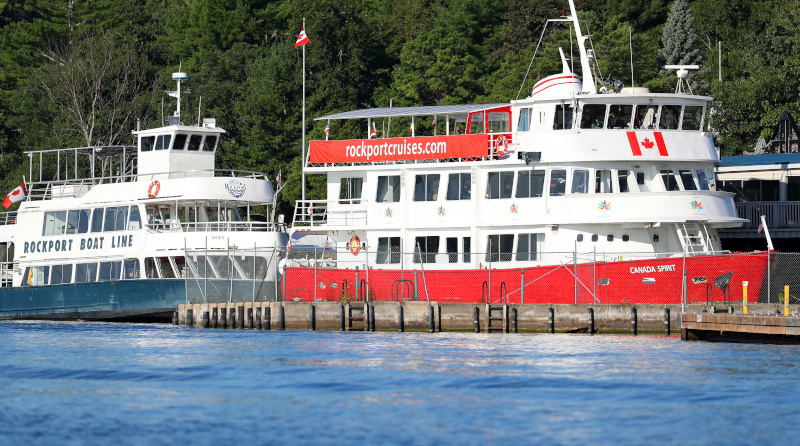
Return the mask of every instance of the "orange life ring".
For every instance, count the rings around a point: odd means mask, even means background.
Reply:
[[[158,194],[160,190],[160,182],[156,180],[152,182],[149,186],[148,191],[148,197],[151,199],[155,198]]]
[[[358,255],[360,250],[361,245],[360,244],[360,240],[358,236],[353,236],[350,240],[349,244],[349,248],[353,255]]]
[[[499,137],[497,144],[497,154],[502,157],[506,155],[508,150],[508,139],[504,135]]]

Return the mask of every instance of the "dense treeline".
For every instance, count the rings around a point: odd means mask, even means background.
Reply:
[[[263,171],[274,177],[280,169],[290,182],[281,199],[281,211],[287,213],[300,194],[301,82],[301,51],[292,47],[304,19],[311,42],[307,47],[307,130],[310,138],[323,138],[323,126],[312,119],[328,113],[366,107],[421,105],[507,101],[516,98],[524,77],[523,96],[537,79],[559,71],[558,46],[570,52],[570,27],[545,22],[568,10],[567,0],[181,0],[13,0],[0,4],[0,187],[7,191],[19,183],[28,166],[24,151],[63,147],[132,143],[130,132],[139,118],[146,127],[159,124],[163,90],[174,87],[169,75],[181,66],[190,75],[183,122],[195,122],[201,95],[203,117],[214,117],[228,132],[220,146],[217,167]],[[698,62],[703,66],[691,79],[695,93],[715,96],[713,127],[723,154],[736,154],[753,147],[760,134],[768,137],[784,108],[800,117],[800,0],[633,0],[576,1],[580,17],[586,20],[603,79],[632,84],[629,41],[633,48],[634,82],[657,91],[672,91],[675,76],[662,70],[663,63]],[[365,130],[352,123],[334,128],[335,137],[362,135]],[[319,178],[310,178],[309,196],[320,199],[323,192]],[[525,74],[542,35],[544,39],[526,79]],[[175,105],[167,100],[165,108],[172,111]],[[722,41],[722,64],[717,54]]]

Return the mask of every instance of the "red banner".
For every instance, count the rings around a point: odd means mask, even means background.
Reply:
[[[485,157],[489,155],[489,134],[476,134],[474,135],[461,135],[378,139],[362,140],[310,141],[310,152],[309,159],[310,163],[337,163],[391,161],[427,159],[470,158]]]

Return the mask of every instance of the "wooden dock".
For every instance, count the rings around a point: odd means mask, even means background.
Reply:
[[[681,340],[698,340],[732,342],[756,342],[789,344],[800,343],[800,317],[794,316],[743,314],[682,313],[681,318]]]

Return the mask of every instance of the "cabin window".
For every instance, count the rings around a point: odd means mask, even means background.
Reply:
[[[629,171],[625,170],[618,170],[617,173],[619,189],[619,193],[626,193],[630,192],[629,181]]]
[[[96,281],[98,267],[98,263],[86,263],[82,264],[77,264],[75,268],[75,283],[88,283]]]
[[[104,228],[104,232],[119,231],[125,230],[125,225],[127,220],[128,208],[127,206],[123,207],[106,207]]]
[[[676,191],[680,190],[679,186],[675,178],[674,174],[672,170],[661,170],[660,172],[665,188],[665,190],[670,191]]]
[[[543,193],[543,188],[545,176],[545,170],[532,170],[530,171],[518,171],[516,198],[524,198],[541,197]]]
[[[129,230],[137,230],[141,229],[141,219],[139,210],[139,206],[133,204],[130,208],[130,217],[129,222],[127,228]]]
[[[156,265],[156,259],[149,257],[145,259],[145,277],[151,279],[155,279],[159,278],[158,271]]]
[[[556,109],[554,117],[554,130],[567,129],[571,129],[573,121],[573,109],[566,105],[560,105],[556,105]]]
[[[593,234],[591,238],[592,243],[593,242],[597,242],[598,240],[598,236],[597,234]]]
[[[448,181],[447,200],[471,200],[471,173],[453,173],[449,174]]]
[[[425,237],[415,237],[414,254],[414,263],[436,263],[436,256],[439,250],[439,236],[429,236]]]
[[[622,241],[624,242],[628,242],[630,240],[630,236],[627,234],[623,234],[622,237]]]
[[[684,190],[697,190],[697,187],[695,185],[692,172],[691,170],[680,170],[679,173]]]
[[[217,143],[218,137],[217,135],[207,135],[203,141],[203,151],[208,151],[213,152],[215,148]]]
[[[416,175],[415,180],[414,201],[437,201],[438,197],[438,192],[440,181],[440,174],[428,174],[426,175]]]
[[[158,135],[156,139],[154,150],[167,150],[169,147],[171,140],[171,135]]]
[[[49,283],[50,267],[48,266],[37,266],[35,267],[30,267],[26,268],[23,278],[23,285],[37,286],[42,285],[46,285]]]
[[[66,211],[55,211],[51,212],[45,212],[43,232],[42,235],[46,236],[51,235],[60,235],[65,234],[67,213]]]
[[[201,141],[202,139],[202,135],[198,135],[194,134],[190,135],[187,150],[192,151],[198,151],[200,148]]]
[[[489,172],[488,177],[486,194],[486,198],[491,199],[503,199],[512,197],[513,177],[513,171],[507,171],[505,172]]]
[[[645,181],[645,176],[644,172],[635,172],[635,174],[637,185],[640,191],[645,192],[649,192],[649,189]]]
[[[589,170],[574,170],[573,175],[571,189],[571,193],[576,194],[581,194],[588,193],[588,188]]]
[[[458,263],[458,237],[447,237],[446,240],[446,248],[448,256],[448,263]]]
[[[489,235],[487,241],[486,262],[504,262],[511,261],[512,257],[514,238],[514,234],[501,234],[497,235]]]
[[[613,234],[609,234],[608,236],[607,234],[607,241],[609,242],[613,242],[614,240],[614,236]]]
[[[147,215],[148,226],[153,229],[159,230],[164,229],[170,229],[170,206],[148,205],[145,208]]]
[[[173,150],[183,150],[186,144],[187,136],[187,134],[180,133],[176,133],[173,145]]]
[[[167,257],[159,257],[158,260],[162,278],[176,278],[176,276],[169,258]]]
[[[612,104],[609,108],[608,124],[608,128],[619,129],[630,129],[633,111],[633,106],[631,105]]]
[[[607,108],[605,104],[584,104],[583,106],[581,120],[581,128],[586,129],[601,129],[605,126],[606,110]]]
[[[140,138],[140,150],[143,152],[150,151],[152,150],[155,143],[155,136],[144,136]]]
[[[379,176],[378,178],[376,202],[400,202],[400,176]]]
[[[123,280],[140,279],[140,264],[138,259],[126,259],[123,263]]]
[[[103,224],[104,208],[97,208],[93,210],[91,226],[91,232],[95,233],[96,232],[102,232]]]
[[[54,285],[67,283],[71,283],[72,279],[72,264],[68,264],[64,265],[53,265],[51,268],[51,273],[50,284]]]
[[[662,105],[661,110],[659,121],[659,129],[672,130],[677,130],[679,125],[681,109],[681,105]]]
[[[701,129],[701,125],[703,116],[703,106],[685,106],[684,109],[682,124],[682,129],[685,130],[696,131]]]
[[[611,170],[596,170],[595,181],[595,193],[612,193],[611,176]]]
[[[89,220],[89,209],[83,209],[81,210],[72,210],[68,211],[66,233],[69,234],[80,234],[88,232]]]
[[[484,116],[483,112],[479,112],[471,114],[470,119],[469,134],[479,134],[484,133]]]
[[[531,116],[531,108],[521,108],[520,111],[517,129],[521,132],[530,130]]]
[[[489,133],[506,133],[510,131],[510,112],[488,112]]]
[[[399,264],[401,255],[400,250],[400,237],[380,237],[378,240],[378,251],[376,261],[379,264]]]
[[[703,170],[699,170],[696,172],[699,185],[701,190],[710,190],[705,171]]]
[[[565,195],[566,185],[566,170],[562,169],[555,169],[551,170],[550,181],[550,196],[561,196]]]
[[[108,262],[99,262],[98,277],[97,281],[100,282],[119,280],[122,272],[122,261],[112,261]]]
[[[469,237],[463,237],[462,241],[463,251],[463,261],[468,264],[471,260],[471,238]]]
[[[540,234],[534,234],[518,234],[518,240],[516,258],[517,261],[526,261],[531,260],[533,261],[538,260],[537,255],[538,250],[537,246]]]
[[[656,127],[657,115],[657,111],[658,107],[655,105],[638,105],[636,108],[634,122],[634,129],[653,129]]]
[[[340,182],[340,192],[339,196],[341,204],[359,204],[362,194],[363,178],[342,178]]]

